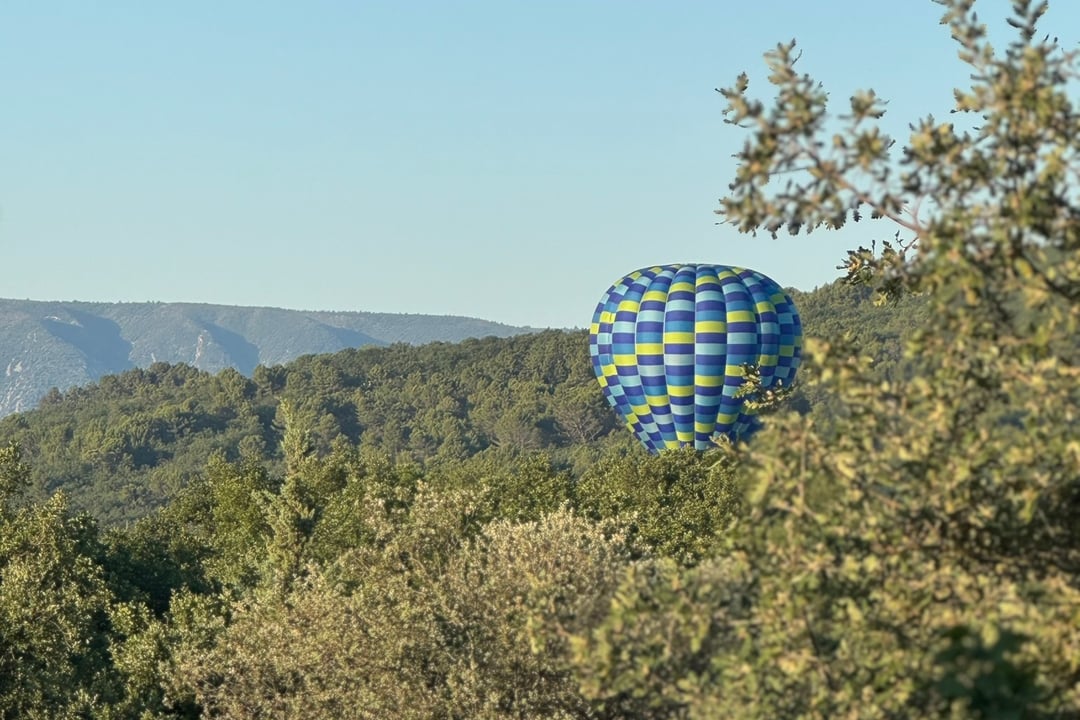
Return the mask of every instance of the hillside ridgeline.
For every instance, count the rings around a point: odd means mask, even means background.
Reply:
[[[230,367],[249,377],[257,365],[279,365],[306,354],[328,353],[352,347],[398,343],[456,342],[473,337],[507,337],[531,330],[467,317],[359,312],[314,312],[269,308],[179,303],[109,303],[53,302],[0,299],[0,416],[31,409],[52,388],[64,390],[99,380],[102,376],[159,363],[184,364],[213,373]]]

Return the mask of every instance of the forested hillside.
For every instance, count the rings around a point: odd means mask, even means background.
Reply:
[[[757,395],[763,425],[750,441],[648,454],[614,423],[589,372],[584,332],[352,350],[256,369],[252,377],[161,363],[48,397],[42,408],[0,422],[0,717],[33,719],[536,720],[1014,719],[1069,720],[1080,717],[1080,232],[1075,180],[1080,169],[1080,111],[1073,105],[1080,58],[1036,30],[1045,5],[1016,0],[1010,21],[1016,36],[1003,53],[990,46],[969,1],[943,0],[948,25],[972,74],[972,88],[955,93],[956,109],[979,119],[970,134],[929,117],[914,124],[899,160],[876,125],[885,108],[873,93],[856,91],[837,120],[822,86],[796,69],[795,43],[780,44],[766,56],[775,97],[758,100],[744,75],[722,91],[728,119],[747,136],[720,214],[744,232],[803,234],[869,218],[893,240],[850,252],[844,281],[797,297],[807,337],[797,392]]]
[[[202,473],[209,458],[217,452],[230,461],[243,457],[281,469],[281,405],[287,402],[296,421],[308,428],[314,448],[325,455],[337,439],[422,464],[462,460],[493,447],[519,451],[546,450],[561,467],[580,468],[602,445],[629,445],[615,416],[602,397],[589,364],[586,333],[549,331],[532,335],[413,346],[370,347],[301,358],[284,366],[257,366],[250,379],[229,368],[212,375],[186,365],[157,364],[102,378],[97,384],[48,395],[37,410],[0,420],[0,438],[20,442],[33,468],[34,487],[41,497],[63,488],[74,508],[86,510],[107,524],[135,520],[161,504]],[[914,297],[892,306],[874,307],[867,289],[838,283],[807,293],[795,293],[809,335],[848,340],[873,359],[883,380],[899,373],[902,335],[920,324],[926,303]],[[823,418],[829,411],[828,398],[811,394],[798,400],[808,409],[817,405]]]
[[[256,366],[281,364],[304,354],[327,353],[345,348],[401,342],[412,344],[490,336],[506,337],[529,330],[472,318],[429,315],[358,312],[314,312],[270,308],[181,303],[112,303],[58,302],[0,299],[0,416],[32,408],[51,387],[66,390],[127,369],[147,367],[156,362],[183,363],[212,373],[230,367],[249,377]]]
[[[646,455],[604,402],[589,364],[586,332],[546,332],[509,338],[354,349],[257,369],[249,380],[231,368],[212,374],[184,365],[155,364],[46,398],[40,409],[0,420],[0,440],[16,443],[0,454],[4,577],[48,578],[48,589],[3,580],[0,607],[20,669],[0,663],[12,680],[0,682],[0,706],[11,709],[46,707],[107,717],[362,718],[502,717],[632,717],[667,717],[685,702],[612,691],[637,673],[608,657],[616,637],[644,661],[655,641],[640,615],[640,603],[686,603],[696,611],[724,598],[733,570],[711,559],[745,505],[731,450]],[[811,330],[875,352],[883,380],[893,374],[903,338],[926,308],[919,297],[877,308],[866,289],[840,283],[797,296]],[[664,606],[671,656],[644,687],[664,692],[666,673],[680,673],[720,647],[713,638],[694,651],[695,627]],[[21,612],[30,598],[51,597],[44,623]],[[66,638],[87,645],[85,652],[48,651]],[[790,403],[816,414],[808,395]],[[667,583],[689,583],[671,597]]]

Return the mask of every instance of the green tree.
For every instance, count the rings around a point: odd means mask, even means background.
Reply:
[[[702,454],[689,449],[666,452],[652,457],[636,446],[631,453],[601,458],[585,471],[577,485],[577,504],[582,511],[597,519],[619,519],[628,524],[636,538],[656,554],[674,558],[685,564],[693,564],[716,549],[723,535],[742,510],[741,486],[728,452],[721,450]]]
[[[236,718],[264,717],[317,719],[362,718],[591,718],[589,702],[580,692],[572,670],[568,638],[602,619],[628,556],[623,537],[612,530],[559,511],[534,523],[497,522],[476,528],[471,517],[476,506],[468,493],[450,491],[420,496],[407,522],[383,523],[383,546],[357,548],[326,570],[312,569],[283,592],[260,590],[232,604],[230,625],[212,639],[193,633],[175,654],[168,684],[176,698],[194,697],[209,717]]]
[[[715,658],[734,652],[748,639],[739,626],[745,622],[754,597],[754,584],[749,567],[735,559],[722,557],[710,559],[689,570],[669,558],[650,558],[628,566],[611,598],[608,615],[572,641],[574,666],[582,690],[598,718],[637,718],[643,720],[696,717],[725,716],[729,706],[723,700],[723,677]]]
[[[94,524],[86,515],[72,516],[61,493],[42,504],[31,503],[12,509],[10,494],[17,491],[29,475],[16,445],[0,450],[0,554],[0,716],[41,719],[82,717],[100,707],[118,690],[109,659],[108,615],[112,600],[97,559],[101,554]]]
[[[587,384],[575,386],[563,385],[555,393],[552,403],[552,413],[559,430],[573,442],[583,444],[593,441],[613,429],[616,424],[614,412],[602,398],[602,393],[594,381]]]
[[[589,702],[579,691],[570,660],[569,637],[595,626],[606,614],[612,594],[630,555],[624,535],[610,527],[593,524],[562,510],[527,524],[497,521],[486,526],[480,536],[453,559],[434,593],[442,641],[448,651],[444,656],[446,695],[443,711],[447,717],[496,718],[590,718]]]
[[[22,460],[22,449],[18,444],[11,443],[0,449],[0,516],[7,520],[14,511],[14,506],[22,493],[26,490],[30,483],[30,467]]]
[[[1080,546],[1076,525],[1080,456],[1076,408],[1080,406],[1080,208],[1074,185],[1080,171],[1080,115],[1073,104],[1078,57],[1036,31],[1047,3],[1015,0],[1010,21],[1018,36],[1000,53],[991,46],[969,0],[943,0],[945,20],[971,73],[973,86],[956,91],[956,112],[976,117],[971,131],[930,118],[917,122],[898,162],[893,162],[891,140],[876,127],[885,105],[870,91],[855,92],[835,130],[824,88],[796,70],[795,44],[781,45],[766,56],[776,96],[769,104],[750,97],[746,75],[724,93],[729,121],[749,131],[730,194],[720,212],[740,230],[801,233],[870,216],[902,234],[883,254],[859,250],[846,263],[851,281],[872,283],[885,299],[915,292],[926,297],[933,324],[910,339],[904,352],[919,361],[919,373],[909,382],[880,380],[851,346],[809,342],[809,374],[839,400],[835,431],[826,433],[808,416],[781,413],[745,452],[750,511],[729,552],[754,570],[756,589],[750,615],[739,624],[749,635],[736,651],[715,655],[713,671],[724,679],[714,699],[693,705],[691,717],[711,717],[710,702],[724,701],[726,717],[1065,717],[1080,714]],[[988,694],[980,677],[1015,678]]]

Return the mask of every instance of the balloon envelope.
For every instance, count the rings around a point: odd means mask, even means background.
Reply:
[[[593,368],[608,400],[650,452],[690,445],[702,451],[712,446],[716,433],[745,438],[754,426],[752,417],[743,411],[743,400],[734,396],[744,380],[743,364],[759,366],[763,388],[791,385],[800,361],[802,340],[801,323],[792,300],[775,281],[753,270],[709,264],[673,264],[640,269],[618,280],[605,293],[596,308],[590,329],[590,352]]]

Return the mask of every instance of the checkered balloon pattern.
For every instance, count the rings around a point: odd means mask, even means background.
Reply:
[[[755,427],[754,419],[743,410],[743,400],[734,396],[743,381],[743,364],[759,366],[763,388],[791,385],[800,362],[802,340],[801,323],[792,300],[775,281],[753,270],[710,264],[672,264],[641,269],[618,280],[605,293],[596,308],[590,328],[590,353],[593,367],[607,399],[650,452],[690,445],[701,451],[713,446],[716,434],[745,439]]]

